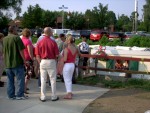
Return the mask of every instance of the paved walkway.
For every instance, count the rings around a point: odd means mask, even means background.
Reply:
[[[60,82],[57,82],[57,94],[60,98],[60,100],[55,102],[52,102],[50,99],[50,94],[51,90],[47,83],[47,101],[43,103],[44,102],[39,101],[40,92],[40,88],[37,87],[37,79],[32,79],[29,84],[29,89],[30,87],[29,93],[30,91],[29,98],[30,99],[24,100],[11,100],[7,99],[6,90],[6,84],[5,82],[5,87],[0,87],[0,113],[82,113],[86,106],[91,102],[108,91],[108,89],[95,87],[79,85],[73,85],[73,92],[74,96],[72,100],[67,100],[63,99],[63,97],[65,94],[65,88],[64,83]],[[6,77],[2,77],[2,80],[6,82]]]

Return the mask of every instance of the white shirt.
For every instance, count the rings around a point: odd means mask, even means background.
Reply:
[[[79,50],[82,52],[89,52],[89,45],[85,42],[81,42],[79,45]]]
[[[29,36],[29,40],[32,42],[31,36],[30,38]],[[22,40],[23,35],[21,35],[20,37]]]
[[[38,43],[40,41],[44,38],[44,34],[42,34],[38,39],[36,43]],[[55,40],[55,38],[51,36],[50,37],[54,42]]]

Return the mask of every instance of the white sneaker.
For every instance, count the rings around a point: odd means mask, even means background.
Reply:
[[[16,100],[24,100],[29,98],[26,96],[22,96],[24,97],[16,97]]]

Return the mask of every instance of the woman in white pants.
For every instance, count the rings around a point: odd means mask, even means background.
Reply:
[[[63,74],[64,80],[66,88],[66,90],[67,94],[65,95],[64,99],[72,99],[72,78],[75,67],[75,60],[78,53],[78,50],[74,44],[73,37],[71,35],[67,35],[66,41],[67,45],[67,46],[64,50],[64,61],[65,65],[64,63]]]

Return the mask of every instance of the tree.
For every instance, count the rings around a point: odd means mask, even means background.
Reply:
[[[16,15],[20,15],[18,14],[22,11],[21,10],[20,6],[22,5],[22,1],[24,0],[1,0],[0,3],[0,10],[6,10],[12,8],[16,14]]]
[[[76,12],[72,12],[68,20],[67,17],[67,12],[65,15],[65,24],[66,28],[69,28],[77,30],[77,29],[81,29],[85,28],[86,24],[86,19],[85,19],[83,14],[81,13]]]
[[[21,13],[21,8],[20,7],[22,4],[22,0],[1,0],[0,3],[0,26],[1,26],[0,30],[1,32],[6,31],[4,30],[8,27],[8,23],[9,23],[11,19],[10,20],[11,16],[10,18],[10,13],[7,12],[4,16],[3,11],[7,11],[8,9],[12,8],[17,15],[19,15],[20,11]]]
[[[118,17],[117,26],[116,24],[117,30],[126,31],[132,31],[127,28],[130,26],[128,26],[130,22],[130,21],[129,17],[123,14],[122,15]],[[132,28],[133,27],[129,28],[132,29]]]
[[[112,11],[108,11],[106,16],[107,20],[105,21],[107,21],[107,25],[115,25],[117,21],[115,13]]]
[[[34,6],[29,5],[31,6],[29,6],[27,12],[26,11],[23,15],[22,25],[23,27],[34,28],[37,26],[42,27],[43,26],[43,22],[42,18],[43,20],[42,15],[44,10],[40,8],[41,7],[37,4]]]
[[[112,11],[108,11],[106,17],[106,22],[105,20],[106,23],[106,27],[107,25],[109,29],[108,30],[112,32],[114,29],[116,25],[117,21],[115,13]]]
[[[2,14],[0,15],[2,15],[0,19],[0,24],[1,28],[6,28],[4,27],[8,26],[8,24],[10,20],[9,16],[8,18],[6,14],[6,16]]]
[[[87,24],[87,28],[89,29],[93,28],[90,26],[93,26],[93,18],[94,20],[93,16],[92,11],[88,9],[87,11],[86,9],[85,16],[84,14]]]
[[[8,33],[7,30],[8,32],[8,24],[10,21],[11,20],[8,13],[7,12],[5,16],[1,11],[0,14],[1,15],[0,18],[0,32],[4,34],[6,37]]]
[[[54,12],[46,10],[47,11],[43,11],[42,19],[43,21],[43,28],[44,26],[48,26],[55,27],[56,25],[56,21],[58,16],[62,14],[63,13],[57,12],[59,11],[54,11]]]
[[[147,31],[149,32],[150,30],[150,11],[149,13],[150,9],[150,0],[146,0],[146,3],[143,8],[145,9],[143,9],[144,13],[144,22],[146,30]]]
[[[105,29],[103,28],[108,26],[107,25],[106,21],[107,19],[108,5],[104,6],[102,5],[104,4],[99,3],[98,7],[94,7],[92,11],[91,10],[87,10],[85,13],[85,17],[88,19],[89,19],[90,28],[93,29],[97,28],[98,29]]]
[[[145,23],[144,22],[140,22],[140,24],[138,26],[138,31],[146,31],[147,30],[145,26]]]
[[[95,28],[104,29],[105,26],[106,28],[106,21],[105,21],[107,18],[108,5],[104,6],[102,5],[104,4],[99,3],[98,9],[97,7],[94,7],[93,11],[94,15],[93,15],[96,20],[94,23],[95,23]]]

